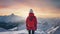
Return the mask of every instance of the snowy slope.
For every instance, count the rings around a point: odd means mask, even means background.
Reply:
[[[14,31],[4,32],[0,32],[0,34],[28,34],[27,30],[25,29],[23,30],[18,31]],[[37,30],[36,32],[35,30],[35,34],[47,34],[43,31],[41,31]]]
[[[21,27],[19,26],[12,29],[9,29],[12,31],[0,32],[0,34],[28,34],[28,30],[27,32],[26,27],[24,23]],[[36,33],[34,34],[48,34],[45,32],[39,28],[34,32]],[[16,29],[19,31],[15,31]],[[39,25],[37,26],[39,27]],[[13,30],[14,30],[14,31],[13,31]]]
[[[43,21],[42,20],[39,21],[40,24],[38,24],[38,27],[37,27],[38,29],[35,31],[35,34],[47,34],[49,33],[56,30],[57,28],[52,28],[52,24],[50,24],[50,23],[53,23],[52,21],[54,20],[49,20],[47,19],[47,20],[45,20],[45,21],[43,20]],[[27,30],[26,30],[26,25],[25,24],[19,25],[18,27],[15,27],[15,28],[6,31],[5,29],[0,29],[1,31],[4,30],[4,32],[0,32],[0,34],[28,34]],[[48,21],[48,22],[45,22],[45,21]],[[55,21],[54,22],[55,22]],[[49,22],[49,23],[48,23]]]
[[[9,30],[7,30],[0,28],[0,30],[5,30],[2,32],[0,32],[0,34],[28,34],[28,30],[27,32],[25,24],[20,25],[22,26],[19,25],[19,26]],[[48,29],[48,31],[45,31],[40,28],[41,26],[41,24],[38,24],[38,28],[35,32],[35,34],[49,34],[49,32],[54,32],[56,29],[57,28],[59,27],[53,28]],[[43,26],[42,25],[42,27],[43,27]]]

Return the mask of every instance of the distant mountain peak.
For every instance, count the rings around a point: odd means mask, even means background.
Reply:
[[[23,17],[15,15],[13,12],[12,14],[11,14],[7,16],[0,16],[0,22],[19,22],[24,19],[23,18]]]
[[[14,15],[14,13],[10,14],[13,15]]]
[[[13,13],[8,16],[15,16],[15,14]]]

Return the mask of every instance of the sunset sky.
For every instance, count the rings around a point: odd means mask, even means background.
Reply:
[[[27,17],[30,10],[31,9],[33,9],[34,12],[37,17],[40,17],[45,18],[46,17],[51,18],[56,17],[60,17],[60,0],[0,0],[0,15],[4,16],[5,15],[11,15],[9,14],[14,13],[16,15],[23,17]]]

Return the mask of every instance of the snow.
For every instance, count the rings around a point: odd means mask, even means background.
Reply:
[[[9,29],[9,30],[5,30],[6,29],[0,28],[0,30],[1,31],[0,34],[28,34],[28,31],[26,30],[26,24],[19,25],[19,26],[12,29]],[[44,29],[44,26],[43,26],[40,24],[37,25],[38,27],[37,27],[37,30],[35,31],[35,34],[51,34],[51,33],[54,33],[59,27],[58,25],[55,29],[54,27],[48,28],[48,26],[46,25],[47,27],[45,27],[46,28],[48,29],[46,31],[43,30]],[[50,26],[50,25],[49,26]],[[43,28],[43,29],[42,28]]]
[[[59,27],[58,25],[56,28],[52,27],[46,31],[48,34],[53,34]]]
[[[52,24],[50,24],[51,21],[48,20],[48,22],[45,22],[41,20],[41,21],[39,21],[38,25],[37,25],[38,27],[37,27],[37,30],[35,31],[35,34],[51,34],[51,32],[54,33],[59,28],[59,26],[55,28],[54,28],[54,26],[52,26]],[[9,30],[5,30],[6,29],[0,28],[0,30],[1,31],[0,34],[28,34],[28,31],[26,30],[26,25],[25,24],[19,25],[19,26],[12,29],[9,29]],[[47,20],[44,20],[47,21]],[[49,22],[49,23],[48,23]],[[2,31],[3,31],[3,32]]]
[[[19,26],[12,29],[9,29],[12,31],[8,31],[0,32],[0,34],[28,34],[28,30],[27,32],[26,27],[24,23],[21,27]],[[34,34],[48,34],[39,28],[34,32],[36,33]],[[39,25],[37,26],[39,27]],[[16,30],[17,28],[17,32]]]
[[[51,34],[55,32],[59,27],[60,26],[57,26],[55,29],[54,26],[57,25],[59,25],[60,23],[59,24],[60,20],[59,18],[57,19],[58,18],[54,19],[56,18],[50,19],[47,18],[47,19],[42,18],[44,19],[41,18],[36,21],[38,21],[38,25],[36,26],[38,26],[36,32],[35,30],[35,34]],[[7,30],[2,28],[0,28],[0,34],[28,34],[28,31],[26,29],[26,24],[25,26],[26,22],[25,24],[21,24],[17,27]],[[0,16],[0,21],[2,22],[11,23],[9,22],[15,23],[19,22],[24,23],[25,22],[21,16],[17,16],[12,14],[13,15],[5,16]]]
[[[0,34],[28,34],[28,32],[25,28],[24,30],[16,31],[11,31],[7,32],[9,31],[5,32],[0,32]],[[45,32],[43,31],[37,31],[39,30],[35,31],[35,34],[45,34]]]
[[[19,26],[12,29],[6,30],[2,28],[0,28],[1,31],[4,30],[3,32],[0,32],[0,34],[28,34],[28,30],[27,32],[25,24],[21,24],[23,25],[19,25]],[[35,34],[50,34],[52,32],[53,34],[55,30],[56,31],[58,28],[59,27],[53,28],[55,27],[50,27],[52,28],[48,29],[45,31],[41,29],[41,24],[38,24],[38,27],[36,31],[35,30]],[[44,27],[43,25],[42,27]]]

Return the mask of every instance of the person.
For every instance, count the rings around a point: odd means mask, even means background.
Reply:
[[[28,31],[29,34],[34,34],[34,33],[37,29],[37,19],[35,15],[34,14],[32,9],[30,9],[30,11],[29,15],[26,20],[26,27]]]

